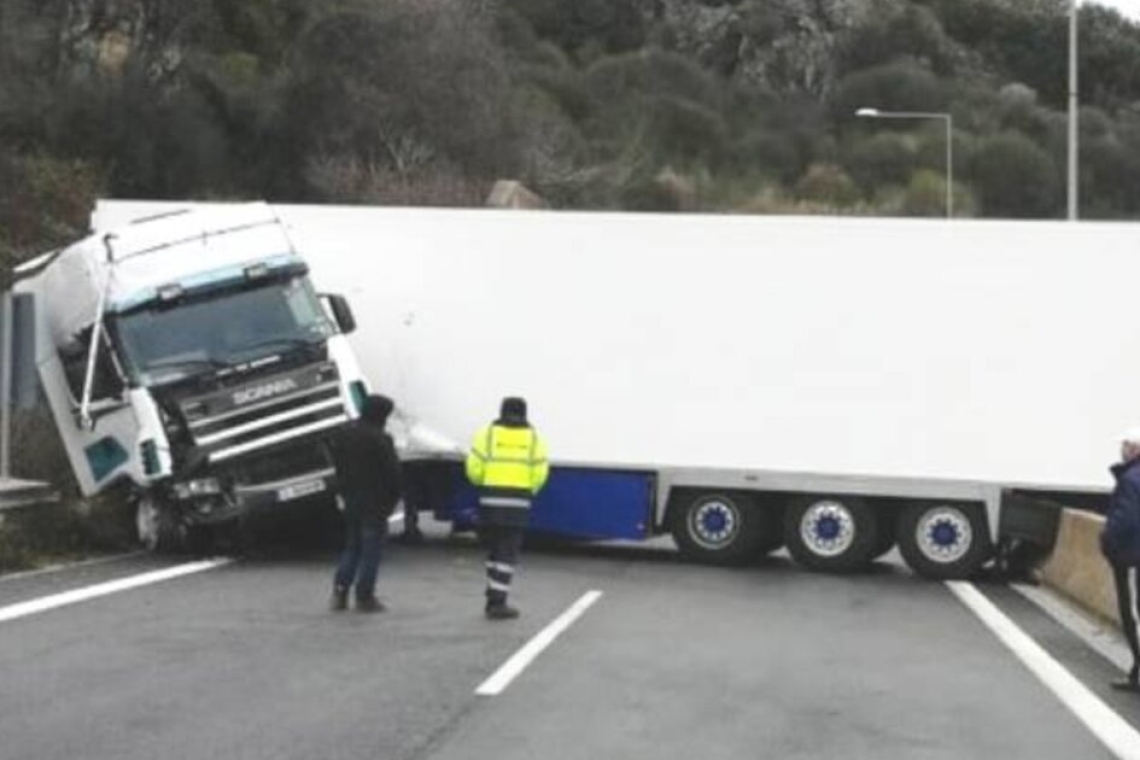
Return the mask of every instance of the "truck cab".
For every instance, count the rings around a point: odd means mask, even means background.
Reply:
[[[340,296],[319,296],[286,226],[262,203],[219,209],[167,213],[112,230],[98,230],[92,237],[26,266],[16,291],[33,295],[36,315],[36,359],[42,384],[81,490],[89,495],[126,481],[133,492],[140,541],[158,552],[207,543],[211,527],[231,522],[255,510],[336,490],[329,443],[338,430],[356,416],[367,387],[345,336],[356,327],[347,302]]]

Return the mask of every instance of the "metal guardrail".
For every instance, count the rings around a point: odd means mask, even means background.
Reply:
[[[2,478],[0,482],[0,512],[11,509],[58,501],[60,495],[49,484],[40,482]]]
[[[0,296],[0,483],[9,478],[11,457],[10,445],[11,429],[11,386],[13,357],[13,328],[12,319],[13,315],[12,296],[11,292],[2,292]]]
[[[0,292],[0,511],[35,505],[59,500],[59,494],[47,483],[12,478],[10,474],[11,456],[11,431],[14,395],[14,365],[16,357],[14,334],[14,305],[13,296],[10,292]]]

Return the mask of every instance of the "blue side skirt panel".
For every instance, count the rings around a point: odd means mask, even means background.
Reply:
[[[531,509],[529,532],[563,537],[593,540],[616,539],[640,540],[649,536],[652,526],[655,478],[651,473],[578,468],[554,468],[546,485],[536,499]],[[436,510],[436,517],[453,521],[459,527],[473,527],[477,522],[477,491],[469,484],[461,483],[443,510]]]

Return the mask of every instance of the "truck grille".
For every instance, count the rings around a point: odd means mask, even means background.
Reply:
[[[181,407],[195,448],[208,456],[210,462],[223,462],[243,454],[337,426],[348,420],[341,393],[335,365],[326,364],[287,373],[267,376],[208,395],[184,400]]]
[[[235,462],[229,471],[234,475],[238,483],[245,485],[263,484],[308,474],[331,470],[334,466],[328,449],[319,443],[309,442],[286,444],[273,448],[267,456],[253,457]]]

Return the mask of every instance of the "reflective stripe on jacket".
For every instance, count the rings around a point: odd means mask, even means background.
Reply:
[[[492,424],[484,427],[475,435],[466,462],[466,472],[469,479],[476,486],[487,489],[505,489],[522,491],[534,495],[544,486],[549,474],[549,465],[545,443],[531,427],[511,427]]]

